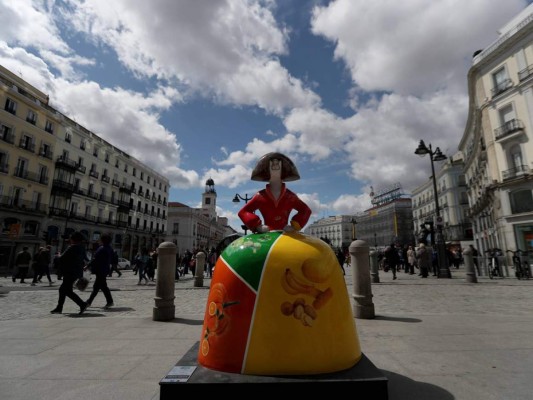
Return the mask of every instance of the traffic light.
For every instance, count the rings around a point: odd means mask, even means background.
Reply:
[[[47,231],[43,231],[42,234],[42,240],[47,244],[49,244],[49,232]]]

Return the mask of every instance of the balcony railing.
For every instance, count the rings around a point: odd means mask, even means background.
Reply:
[[[110,181],[110,177],[105,175],[102,175],[101,180],[106,183],[109,183]]]
[[[15,170],[14,175],[15,176],[23,179],[28,180],[42,184],[47,185],[48,183],[48,177],[37,173],[28,171],[22,168],[17,167]]]
[[[502,139],[512,134],[520,131],[524,132],[524,125],[522,121],[518,119],[513,119],[508,121],[500,127],[496,128],[494,132],[495,134],[495,138],[497,141]]]
[[[0,207],[25,211],[32,212],[37,212],[46,213],[47,205],[39,202],[35,202],[24,200],[22,200],[12,196],[0,196]]]
[[[23,149],[31,152],[35,152],[35,143],[24,138],[22,138],[19,142],[19,147]]]
[[[491,89],[492,95],[494,97],[504,92],[514,85],[511,79],[506,79],[501,82]]]
[[[121,184],[123,185],[119,188],[119,191],[124,193],[131,194],[132,192],[132,191],[131,187],[125,184]]]
[[[50,148],[46,147],[41,147],[39,153],[40,156],[50,159],[50,160],[53,159],[53,154]]]
[[[522,81],[529,77],[532,73],[533,75],[533,65],[531,65],[522,70],[518,73],[519,80]]]
[[[530,170],[529,166],[525,165],[521,165],[502,172],[502,176],[504,180],[509,179],[510,179],[527,174],[529,174],[531,170]]]
[[[82,165],[77,163],[76,165],[77,167],[77,171],[81,172],[79,173],[85,174],[86,170],[86,167]]]
[[[61,155],[56,159],[56,166],[60,166],[69,168],[70,169],[75,169],[77,168],[77,164],[75,161],[71,160],[68,158]]]
[[[97,179],[99,177],[99,173],[95,170],[90,170],[89,173],[89,175]]]
[[[120,182],[118,180],[114,179],[112,181],[112,185],[118,187],[120,187]]]
[[[74,184],[68,182],[60,179],[54,179],[52,183],[52,189],[67,191],[74,191]]]

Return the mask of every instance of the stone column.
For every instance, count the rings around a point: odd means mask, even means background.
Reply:
[[[194,287],[203,287],[204,271],[206,258],[206,254],[200,251],[196,255],[196,267],[195,272]]]
[[[466,282],[471,283],[478,283],[473,259],[473,252],[471,248],[467,247],[463,252],[463,256],[465,265],[466,273]]]
[[[380,283],[379,273],[378,256],[378,251],[376,250],[371,250],[369,254],[370,254],[370,268],[371,282],[374,283]]]
[[[175,315],[175,307],[174,302],[176,258],[177,247],[174,243],[168,242],[162,242],[158,248],[158,260],[157,273],[155,301],[155,306],[153,309],[153,321],[168,321],[174,319]]]
[[[370,276],[369,257],[369,247],[365,241],[361,240],[355,240],[350,245],[349,250],[351,258],[351,262],[353,281],[353,296],[354,302],[353,310],[355,318],[364,319],[371,319],[375,318],[375,314],[374,305],[372,301],[372,296]]]

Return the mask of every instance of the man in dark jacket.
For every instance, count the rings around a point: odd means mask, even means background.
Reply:
[[[111,265],[110,271],[108,277],[112,277],[113,272],[116,272],[119,276],[120,278],[122,275],[123,274],[119,271],[118,266],[119,259],[118,254],[116,250],[113,250],[112,260]]]
[[[108,308],[114,305],[110,290],[108,288],[106,279],[109,274],[113,255],[113,250],[111,246],[111,236],[107,234],[103,234],[101,237],[101,246],[96,251],[93,258],[87,268],[90,268],[92,272],[96,277],[93,287],[92,293],[86,303],[89,307],[92,303],[92,302],[100,290],[104,293],[107,303],[104,308]]]
[[[24,246],[22,251],[17,254],[15,261],[15,268],[13,276],[11,281],[15,282],[17,278],[20,278],[20,283],[25,283],[24,280],[29,270],[31,259],[32,261],[32,255],[28,252],[28,247]]]
[[[63,280],[59,290],[59,298],[56,308],[51,311],[52,314],[61,314],[66,297],[68,297],[76,303],[80,308],[79,314],[83,313],[87,307],[87,305],[78,295],[73,292],[73,285],[75,281],[83,276],[83,269],[85,264],[86,252],[83,242],[85,239],[81,232],[74,232],[70,238],[70,246],[63,252],[59,258],[59,262],[63,275]]]

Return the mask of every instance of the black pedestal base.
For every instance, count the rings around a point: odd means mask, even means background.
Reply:
[[[352,394],[365,394],[366,398],[371,398],[377,400],[388,400],[388,380],[374,364],[363,354],[361,359],[353,368],[332,373],[313,375],[268,376],[248,375],[222,372],[205,368],[197,363],[199,341],[191,348],[178,362],[160,382],[160,400],[176,399],[186,393],[207,394],[207,390],[218,389],[222,386],[231,390],[232,395],[244,394],[253,395],[254,391],[260,391],[261,394],[270,393],[280,396],[279,385],[288,386],[286,385],[297,386],[298,394],[315,394],[318,389],[317,385],[326,385],[328,390],[343,389],[350,389]]]

